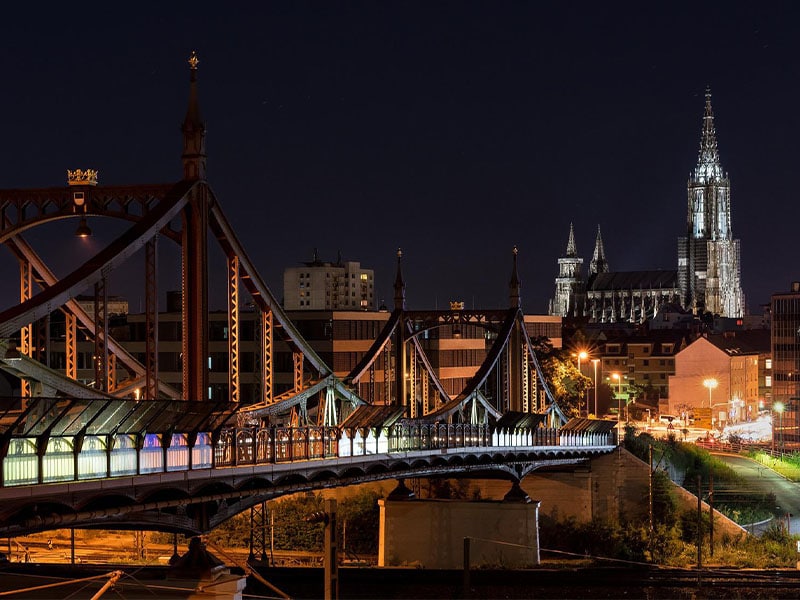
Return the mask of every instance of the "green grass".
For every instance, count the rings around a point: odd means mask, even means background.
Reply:
[[[800,455],[797,454],[785,455],[779,458],[775,458],[764,452],[756,451],[746,453],[748,457],[753,459],[790,480],[794,482],[800,482]]]

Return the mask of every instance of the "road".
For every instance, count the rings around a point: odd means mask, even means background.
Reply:
[[[800,485],[792,482],[759,463],[751,459],[736,455],[720,453],[712,453],[718,458],[729,465],[744,478],[748,485],[754,490],[774,493],[776,498],[776,505],[780,507],[782,513],[791,513],[789,533],[800,533]],[[763,524],[759,526],[749,527],[747,529],[757,535],[761,534],[770,524]]]

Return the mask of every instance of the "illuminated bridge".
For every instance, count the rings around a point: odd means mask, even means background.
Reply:
[[[203,532],[239,512],[282,494],[387,479],[436,476],[502,477],[516,484],[530,471],[579,464],[616,447],[613,422],[566,418],[547,386],[523,318],[515,248],[506,310],[407,311],[399,251],[392,313],[381,332],[348,375],[338,377],[297,330],[253,266],[206,179],[205,125],[200,116],[196,86],[198,60],[190,57],[190,94],[183,130],[183,177],[178,183],[125,186],[101,186],[93,169],[68,171],[67,185],[58,188],[0,190],[0,238],[20,265],[20,303],[0,313],[0,368],[21,378],[21,397],[0,401],[0,534],[11,535],[66,526],[95,526]],[[114,218],[130,226],[96,254],[59,279],[22,235],[29,229],[69,218],[78,222],[77,235],[87,234],[89,217]],[[181,385],[170,384],[159,378],[158,292],[160,243],[175,244],[181,253]],[[468,326],[485,329],[487,345],[483,361],[458,394],[448,393],[433,367],[421,337],[437,327]],[[209,399],[209,245],[214,241],[225,256],[227,289],[228,393],[224,403]],[[139,260],[144,280],[144,339],[136,353],[111,335],[107,278]],[[240,307],[247,305],[257,311],[259,393],[256,403],[241,402]],[[279,390],[275,383],[275,341],[287,344],[292,354],[292,384]],[[54,313],[64,317],[64,364],[53,364],[49,322]],[[78,338],[91,340],[93,378],[89,383],[78,377]],[[93,289],[91,309],[75,300],[88,289]]]

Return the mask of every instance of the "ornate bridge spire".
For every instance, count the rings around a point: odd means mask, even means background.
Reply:
[[[518,250],[516,244],[513,248],[513,265],[511,279],[509,285],[510,292],[509,297],[510,307],[521,307],[521,296],[520,292],[521,288],[521,283],[518,276],[517,262]]]
[[[190,92],[186,115],[181,128],[183,133],[183,152],[182,156],[184,175],[185,180],[206,179],[205,125],[200,112],[197,94],[197,68],[199,61],[196,52],[193,51],[188,61],[190,68]]]
[[[596,240],[593,256],[590,262],[589,270],[589,274],[605,273],[609,271],[609,266],[604,253],[604,248],[601,234],[600,225],[598,224]]]
[[[402,275],[401,266],[402,251],[399,247],[397,253],[397,264],[396,277],[394,285],[394,301],[395,309],[405,310],[405,286]]]

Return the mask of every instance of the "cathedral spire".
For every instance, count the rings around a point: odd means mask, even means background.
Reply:
[[[405,284],[402,275],[401,266],[402,250],[398,247],[397,254],[397,266],[396,277],[394,285],[394,305],[395,309],[405,310]]]
[[[512,308],[517,308],[521,306],[521,302],[520,287],[521,289],[520,281],[518,276],[517,263],[518,250],[517,246],[513,246],[513,263],[512,274],[509,286],[510,293],[509,294],[509,306]]]
[[[589,274],[605,273],[609,271],[609,266],[605,256],[603,243],[601,234],[600,225],[598,224],[596,240],[593,256],[590,262],[589,269]]]
[[[565,256],[569,258],[573,258],[577,257],[577,252],[575,240],[574,236],[574,232],[573,223],[570,223],[570,228],[568,242]]]
[[[200,113],[197,90],[197,68],[199,60],[194,50],[188,60],[190,68],[190,91],[187,110],[181,129],[183,133],[183,152],[182,156],[184,175],[185,180],[206,179],[205,123]]]
[[[721,167],[717,143],[710,89],[707,88],[698,163],[687,184],[688,202],[686,237],[679,238],[678,255],[678,280],[681,291],[683,305],[697,313],[701,311],[728,317],[742,317],[744,295],[741,288],[740,265],[740,242],[732,236],[730,180]]]
[[[705,94],[705,109],[703,121],[700,146],[698,158],[698,162],[695,173],[695,178],[704,181],[711,179],[721,179],[723,176],[719,155],[715,128],[713,111],[711,101],[711,94],[710,87],[707,87]]]

